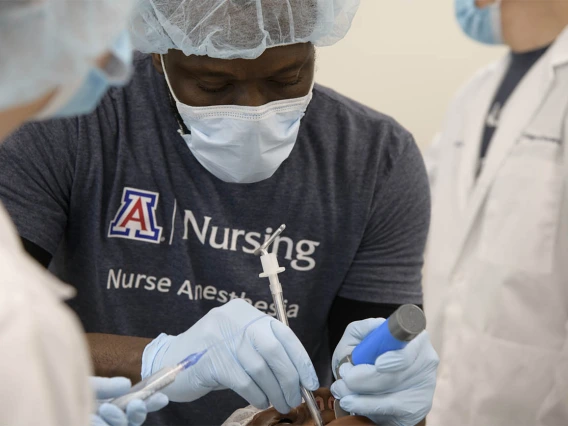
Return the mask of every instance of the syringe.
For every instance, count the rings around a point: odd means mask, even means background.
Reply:
[[[281,225],[263,245],[257,249],[254,254],[260,256],[264,272],[259,275],[261,278],[268,277],[270,284],[270,288],[278,320],[289,326],[285,309],[283,293],[281,284],[277,275],[286,269],[279,266],[276,253],[268,253],[268,248],[282,232],[287,226]],[[301,386],[300,389],[304,400],[314,421],[316,426],[324,426],[321,414],[312,392]]]
[[[183,371],[196,364],[207,351],[207,348],[203,351],[189,355],[177,365],[163,368],[157,372],[143,380],[131,388],[130,392],[126,394],[109,401],[124,411],[127,406],[132,400],[137,399],[145,400],[174,382],[177,376]]]

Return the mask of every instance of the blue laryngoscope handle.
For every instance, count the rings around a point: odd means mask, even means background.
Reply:
[[[423,311],[418,306],[412,305],[402,305],[385,321],[362,340],[354,349],[351,354],[342,359],[336,369],[336,375],[337,379],[341,379],[339,372],[339,367],[346,362],[350,362],[354,365],[368,364],[373,365],[379,356],[390,351],[403,349],[406,345],[425,329],[426,321]],[[336,419],[350,414],[341,408],[340,404],[336,400],[335,409]]]
[[[372,332],[360,343],[356,346],[351,355],[351,361],[353,365],[368,364],[375,364],[376,359],[381,355],[389,351],[403,349],[408,343],[408,341],[402,341],[395,338],[389,330],[388,325],[390,318]]]
[[[426,321],[423,311],[415,305],[403,305],[396,310],[391,316],[376,329],[369,334],[363,341],[356,346],[349,358],[353,365],[368,364],[374,364],[377,358],[381,355],[390,351],[403,349],[406,345],[425,329]]]

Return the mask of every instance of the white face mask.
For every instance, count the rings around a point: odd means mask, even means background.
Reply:
[[[254,183],[270,178],[290,154],[296,142],[301,120],[312,97],[312,90],[304,97],[272,102],[259,107],[251,107],[231,105],[225,106],[193,107],[180,103],[171,87],[162,57],[162,65],[169,89],[175,101],[179,114],[192,134],[181,134],[187,145],[195,157],[205,169],[224,182],[241,183]]]

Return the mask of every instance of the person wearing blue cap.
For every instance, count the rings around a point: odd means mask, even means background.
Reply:
[[[97,373],[104,376],[124,375],[136,381],[214,344],[196,365],[185,372],[163,392],[175,403],[148,418],[158,424],[220,424],[246,401],[262,409],[271,404],[283,414],[301,402],[300,384],[311,391],[331,383],[331,352],[340,357],[379,325],[375,317],[387,317],[402,303],[422,304],[421,273],[430,206],[427,176],[421,155],[411,135],[392,119],[314,83],[316,47],[330,46],[346,36],[360,0],[139,0],[129,30],[136,48],[133,79],[127,87],[112,89],[90,116],[30,124],[14,134],[0,150],[0,196],[13,218],[28,251],[79,292],[71,303],[86,329]],[[385,425],[414,425],[424,418],[430,407],[436,380],[437,356],[425,332],[402,350],[377,359],[376,365],[344,365],[332,390],[344,408]],[[260,264],[254,253],[282,222],[287,225],[286,234],[276,238],[273,245],[285,268],[285,308],[292,331],[270,316],[276,314],[267,285],[259,278]],[[238,343],[216,345],[227,336],[238,336]]]
[[[459,92],[452,103],[432,155],[433,199],[432,229],[429,242],[424,285],[426,312],[434,346],[440,354],[440,367],[434,405],[427,422],[437,426],[462,425],[511,425],[554,426],[568,424],[568,148],[568,2],[551,0],[455,0],[456,17],[465,34],[477,42],[507,46],[508,52],[503,57],[479,71]]]
[[[92,372],[88,351],[78,319],[64,303],[75,291],[57,280],[26,255],[4,209],[0,203],[0,343],[2,350],[0,357],[0,425],[87,426],[138,426],[144,422],[147,412],[160,409],[168,403],[166,395],[157,394],[146,401],[135,400],[128,404],[125,412],[101,400],[125,394],[132,385],[127,378],[88,377]],[[124,84],[130,75],[131,53],[128,34],[123,31],[131,2],[97,1],[69,2],[58,0],[0,1],[0,143],[25,121],[68,116],[91,112],[110,85]],[[93,389],[101,404],[98,408],[94,406]]]

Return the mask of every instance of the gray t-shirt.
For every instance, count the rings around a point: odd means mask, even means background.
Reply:
[[[159,333],[180,334],[213,308],[233,298],[245,298],[257,308],[273,315],[268,280],[257,277],[263,268],[253,252],[280,223],[288,227],[276,244],[281,265],[287,269],[281,276],[290,324],[316,364],[322,386],[331,383],[326,324],[333,300],[338,296],[367,302],[401,304],[422,302],[421,271],[430,213],[429,187],[421,155],[411,135],[393,120],[317,84],[291,155],[270,179],[254,184],[222,183],[198,163],[179,134],[163,77],[154,69],[149,56],[136,55],[134,80],[125,88],[111,90],[94,113],[86,117],[27,125],[0,147],[0,196],[22,236],[55,255],[51,268],[62,279],[76,287],[79,295],[71,304],[81,318],[86,331],[155,338]],[[222,390],[189,404],[173,404],[151,419],[169,425],[221,424],[234,410],[247,404],[235,394]]]

